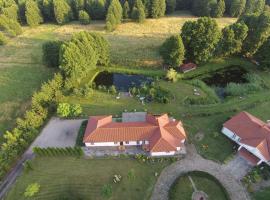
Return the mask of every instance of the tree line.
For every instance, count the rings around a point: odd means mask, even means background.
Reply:
[[[176,67],[182,64],[184,60],[194,62],[198,64],[207,62],[214,57],[237,55],[242,55],[249,58],[254,57],[266,65],[269,64],[268,51],[267,49],[270,45],[269,41],[270,31],[270,12],[265,11],[260,14],[249,14],[241,16],[235,23],[225,27],[221,30],[219,29],[216,20],[209,17],[204,17],[200,18],[196,21],[186,21],[182,28],[181,34],[168,38],[163,44],[160,49],[160,53],[163,57],[164,63],[172,67]]]

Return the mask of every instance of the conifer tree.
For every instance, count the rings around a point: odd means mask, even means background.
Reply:
[[[232,0],[229,12],[232,17],[239,17],[243,12],[245,10],[246,0]]]
[[[122,12],[122,7],[119,1],[120,0],[112,0],[108,9],[108,10],[106,18],[106,28],[108,31],[112,31],[121,23],[123,11]]]
[[[125,19],[129,18],[130,13],[130,9],[128,1],[125,1],[124,5],[123,6],[123,18]]]
[[[157,18],[161,17],[165,15],[166,8],[166,4],[165,0],[152,0],[151,5],[151,17],[153,18]]]
[[[58,24],[63,24],[68,22],[73,18],[73,14],[71,8],[68,3],[64,0],[53,0],[54,13],[55,19]]]
[[[216,17],[217,18],[222,17],[225,11],[225,1],[223,0],[218,0],[216,4],[213,6],[212,11],[212,17]]]
[[[40,10],[36,1],[31,0],[27,0],[25,4],[25,15],[27,24],[31,27],[34,27],[38,25],[43,22],[43,18]]]
[[[145,21],[145,11],[144,6],[141,0],[136,0],[136,1],[132,10],[132,19],[136,20],[137,22],[141,23]]]

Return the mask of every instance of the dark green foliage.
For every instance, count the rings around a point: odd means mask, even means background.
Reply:
[[[174,12],[176,7],[176,0],[166,0],[166,13],[169,14]]]
[[[252,14],[254,15],[246,15],[240,18],[239,20],[240,22],[244,22],[248,27],[249,31],[248,30],[248,35],[244,41],[243,46],[243,52],[245,56],[251,56],[256,53],[256,52],[260,47],[267,39],[270,35],[270,13],[268,12],[263,12],[262,14],[258,15]]]
[[[42,148],[38,147],[34,147],[33,150],[34,153],[38,156],[71,156],[81,157],[83,154],[83,149],[82,151],[81,147],[69,147],[61,148],[55,147],[57,148],[52,147]]]
[[[132,19],[133,19],[140,23],[144,22],[146,17],[145,14],[145,12],[144,5],[143,5],[141,0],[136,0],[134,6],[132,10],[132,14],[131,15]]]
[[[234,17],[238,17],[244,12],[246,3],[246,0],[232,0],[229,13],[230,13],[230,16]]]
[[[108,12],[106,18],[106,28],[108,31],[112,31],[121,23],[123,11],[122,12],[122,7],[119,1],[120,0],[112,0],[108,9]]]
[[[58,67],[59,65],[59,54],[60,48],[63,43],[62,41],[49,41],[45,43],[44,43],[42,47],[43,51],[43,62],[47,65],[45,66],[52,67]]]
[[[152,0],[151,5],[151,17],[153,18],[157,18],[161,17],[165,15],[166,8],[166,4],[165,0]]]
[[[78,134],[76,140],[76,146],[84,146],[83,139],[85,131],[87,126],[88,120],[84,120],[86,121],[83,121],[78,132]]]
[[[27,24],[31,27],[33,27],[37,26],[41,23],[43,22],[43,18],[40,10],[39,9],[37,2],[33,0],[27,0],[25,4],[25,15]]]
[[[259,49],[254,56],[256,60],[260,63],[261,66],[265,67],[270,68],[270,39],[268,38]]]
[[[180,66],[182,63],[184,59],[185,51],[181,36],[177,35],[178,36],[172,36],[167,39],[166,40],[162,45],[160,49],[160,53],[163,59],[164,63],[170,66],[175,67]]]
[[[106,0],[86,0],[86,9],[92,20],[93,19],[105,19],[106,13]]]
[[[236,53],[240,53],[242,48],[242,45],[244,40],[247,36],[248,31],[248,27],[243,23],[235,23],[231,25],[224,28],[223,27],[222,33],[222,37],[219,43],[218,48],[219,54],[223,55],[224,56],[228,56]]]
[[[209,0],[194,0],[193,3],[192,10],[193,14],[197,15],[198,16],[210,16],[211,11],[211,7],[210,2]]]
[[[129,18],[130,14],[130,9],[128,1],[125,1],[124,5],[123,6],[123,18],[125,19]]]
[[[2,13],[8,17],[10,19],[15,20],[13,21],[18,21],[18,13],[19,9],[17,3],[16,5],[15,3],[7,7],[4,7],[0,8],[1,12]]]
[[[63,24],[68,22],[73,19],[73,14],[71,8],[67,2],[65,1],[67,0],[53,0],[53,4],[55,20],[58,24]]]
[[[7,39],[5,35],[1,32],[0,33],[0,45],[3,45],[7,43]]]
[[[6,16],[2,14],[0,16],[0,29],[9,36],[12,37],[16,36],[22,33],[22,29],[20,25],[17,21],[10,19]]]
[[[76,19],[79,19],[79,13],[82,9],[83,11],[85,7],[85,0],[72,0],[71,4],[72,6],[73,12]]]
[[[41,4],[42,12],[44,19],[44,21],[54,21],[55,17],[54,18],[54,13],[53,0],[42,0]]]
[[[265,0],[248,0],[246,1],[245,14],[250,14],[259,13],[263,12],[265,4]]]
[[[223,0],[217,0],[217,3],[213,5],[211,12],[211,16],[214,17],[218,18],[223,16],[223,15],[225,11],[225,1]]]
[[[90,23],[90,18],[87,12],[83,10],[81,10],[80,12],[79,10],[79,15],[78,20],[79,18],[80,23],[85,25]]]
[[[204,17],[200,18],[196,21],[188,21],[183,25],[181,34],[182,38],[186,51],[186,55],[187,59],[192,61],[196,63],[200,63],[208,61],[212,57],[215,50],[221,34],[217,24],[215,20],[208,17]]]

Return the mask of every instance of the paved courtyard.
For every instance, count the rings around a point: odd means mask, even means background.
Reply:
[[[62,120],[58,118],[52,118],[44,128],[33,144],[32,143],[31,147],[35,147],[36,146],[45,148],[46,147],[67,147],[74,146],[76,142],[78,131],[83,120],[84,119],[74,120]]]

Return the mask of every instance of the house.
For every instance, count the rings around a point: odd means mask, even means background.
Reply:
[[[191,63],[182,64],[180,67],[180,71],[183,73],[185,73],[196,69],[197,67],[198,66],[194,63],[190,62]]]
[[[142,146],[143,149],[149,152],[150,156],[161,156],[174,155],[180,153],[185,153],[185,146],[186,134],[181,121],[177,121],[169,118],[167,114],[159,115],[145,114],[145,121],[119,122],[114,122],[111,115],[107,116],[92,116],[89,118],[83,140],[85,146],[90,147],[110,146],[111,147],[122,147],[122,149],[126,146]]]
[[[253,165],[258,165],[264,162],[270,166],[270,124],[264,122],[250,114],[246,112],[241,112],[223,124],[222,133],[235,142],[240,145],[238,149],[239,155],[243,157]]]

